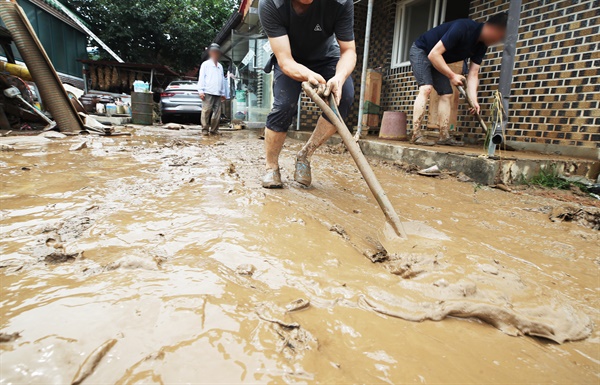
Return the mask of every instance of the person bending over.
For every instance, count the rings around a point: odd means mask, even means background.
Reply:
[[[267,118],[265,134],[266,160],[266,173],[261,184],[266,188],[283,188],[279,167],[279,156],[285,140],[287,131],[297,111],[297,105],[302,82],[307,81],[315,85],[321,85],[325,88],[324,97],[333,93],[343,119],[347,118],[354,96],[354,86],[350,76],[356,64],[356,48],[354,38],[354,8],[352,0],[259,0],[259,15],[261,23],[268,37],[275,58],[273,93],[274,100],[273,107]],[[306,144],[297,155],[294,180],[305,186],[310,186],[312,180],[310,164],[311,157],[317,148],[336,132],[336,128],[323,115],[319,118],[312,135]]]
[[[453,90],[453,86],[462,86],[467,79],[467,92],[475,107],[470,109],[471,114],[480,113],[480,109],[477,99],[480,66],[489,46],[502,42],[505,36],[508,17],[508,13],[499,13],[489,18],[486,23],[479,23],[469,19],[460,19],[443,24],[428,31],[419,37],[413,44],[409,53],[414,75],[419,87],[419,92],[414,104],[412,143],[430,146],[434,144],[423,137],[421,127],[429,97],[434,88],[439,95],[438,112],[440,116],[440,136],[437,144],[444,145],[459,146],[464,144],[450,137],[449,130]],[[470,59],[470,64],[466,80],[463,75],[454,73],[447,64],[462,61]]]

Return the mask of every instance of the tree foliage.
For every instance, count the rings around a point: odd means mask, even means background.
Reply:
[[[156,63],[170,66],[175,69],[185,71],[195,67],[199,64],[203,52],[225,23],[238,4],[238,0],[135,0],[131,1],[115,0],[61,0],[64,4],[76,12],[107,45],[126,61],[144,63]],[[102,59],[110,59],[107,53],[101,52]]]

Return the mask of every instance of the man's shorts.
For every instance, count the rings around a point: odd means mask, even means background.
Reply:
[[[432,85],[439,95],[453,94],[453,89],[449,79],[435,68],[429,60],[427,53],[413,44],[411,47],[409,54],[409,58],[412,65],[414,77],[415,77],[419,86]]]
[[[290,78],[284,74],[278,64],[274,64],[274,75],[273,94],[274,98],[273,107],[267,118],[266,127],[275,132],[287,132],[295,115],[297,116],[298,99],[302,90],[300,82]],[[342,96],[339,107],[339,111],[343,118],[347,118],[351,106],[354,101],[354,85],[350,76],[344,84],[342,90]],[[336,58],[314,66],[308,66],[309,69],[321,75],[327,80],[331,79],[335,75],[337,63],[340,60]],[[329,121],[325,115],[322,116]]]

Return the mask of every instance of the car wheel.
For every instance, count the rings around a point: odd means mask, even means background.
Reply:
[[[167,115],[163,115],[162,118],[162,123],[165,124],[171,123],[172,121],[171,117]]]

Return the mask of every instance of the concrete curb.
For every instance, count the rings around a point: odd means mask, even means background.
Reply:
[[[425,147],[413,147],[405,143],[385,142],[365,140],[360,140],[359,143],[364,155],[413,164],[420,168],[426,168],[436,165],[443,170],[461,172],[471,178],[474,182],[485,185],[491,185],[501,182],[508,185],[518,182],[523,178],[527,179],[538,173],[542,167],[552,164],[556,164],[559,170],[568,174],[584,176],[595,181],[600,171],[600,161],[580,159],[520,159],[516,157],[510,157],[498,159],[488,159],[472,154],[442,151]],[[289,131],[288,136],[294,139],[305,141],[309,139],[311,132],[303,131]],[[327,142],[331,144],[341,144],[341,138],[334,136]]]

